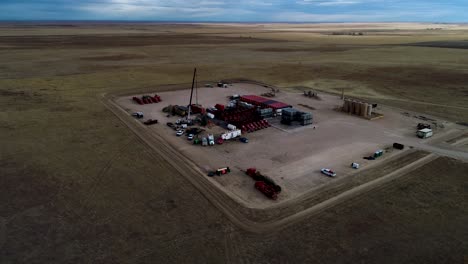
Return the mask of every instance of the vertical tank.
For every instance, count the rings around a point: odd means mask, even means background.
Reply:
[[[359,115],[360,113],[360,103],[361,102],[357,101],[355,103],[355,108],[354,113],[355,115]]]
[[[367,110],[367,116],[370,118],[372,114],[373,109],[372,108],[372,104],[369,104]]]
[[[349,112],[349,101],[350,100],[346,99],[344,101],[343,107],[343,111],[345,112]]]
[[[362,102],[360,106],[360,112],[361,116],[366,117],[367,115],[367,110],[366,112],[367,108],[366,107],[367,103]]]
[[[364,103],[363,106],[362,111],[362,115],[363,117],[367,117],[368,109],[369,104],[368,103]]]

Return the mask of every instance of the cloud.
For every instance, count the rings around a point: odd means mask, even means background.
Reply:
[[[299,12],[282,12],[274,16],[274,19],[278,21],[289,22],[337,22],[346,21],[351,22],[372,21],[376,21],[383,20],[387,17],[385,15],[377,14],[318,14]]]
[[[106,0],[105,0],[0,0],[0,19],[41,19],[45,20],[56,19],[65,19],[77,20],[81,19],[100,20],[148,20],[171,21],[235,21],[258,22],[312,22],[397,21],[430,21],[443,22],[452,21],[459,22],[468,21],[468,17],[464,11],[468,6],[466,0]]]
[[[303,5],[308,5],[327,6],[338,6],[349,5],[360,4],[364,2],[357,0],[303,0],[296,3]]]

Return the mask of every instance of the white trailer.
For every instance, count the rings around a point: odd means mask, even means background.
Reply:
[[[417,135],[419,138],[423,138],[423,139],[431,137],[433,134],[433,133],[432,129],[426,128],[424,129],[422,129],[417,131]]]
[[[242,134],[241,130],[237,129],[236,130],[230,131],[228,131],[222,134],[221,137],[223,140],[227,140],[241,136]]]

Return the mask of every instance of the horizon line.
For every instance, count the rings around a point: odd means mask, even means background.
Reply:
[[[363,23],[367,23],[371,24],[376,23],[409,23],[432,24],[468,24],[468,22],[445,22],[435,21],[431,22],[425,21],[359,21],[234,21],[208,20],[204,21],[200,20],[102,20],[82,19],[78,20],[72,19],[73,20],[61,19],[18,19],[16,20],[12,19],[4,20],[0,19],[0,23],[55,23],[59,22],[68,23],[127,23],[145,23],[188,24],[216,23],[225,24],[329,24],[338,23],[342,24],[347,23],[354,24]]]

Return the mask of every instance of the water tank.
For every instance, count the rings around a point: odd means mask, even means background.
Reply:
[[[236,130],[236,126],[232,125],[233,124],[228,124],[227,128],[230,130]]]
[[[214,114],[211,113],[207,113],[207,116],[211,119],[213,119],[215,117]]]

